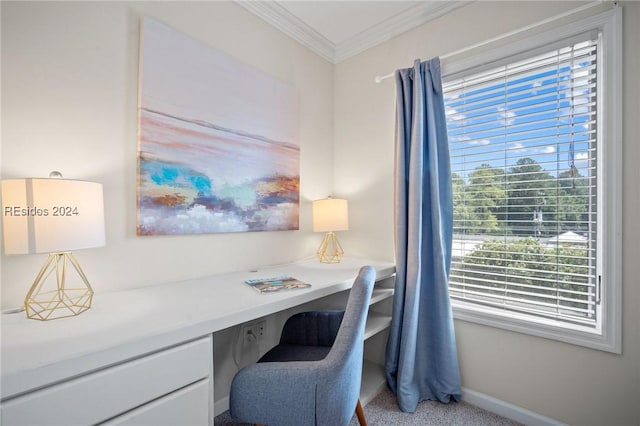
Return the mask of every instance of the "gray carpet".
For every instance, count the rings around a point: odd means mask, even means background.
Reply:
[[[446,404],[430,401],[425,401],[420,403],[415,413],[405,413],[399,410],[394,396],[389,390],[385,390],[364,407],[365,416],[369,426],[428,426],[435,425],[482,426],[516,426],[518,423],[463,402]],[[214,426],[239,426],[248,424],[234,422],[226,411],[215,418]],[[354,417],[349,426],[357,426],[359,421]]]

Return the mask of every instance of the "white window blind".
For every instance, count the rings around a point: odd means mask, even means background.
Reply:
[[[598,39],[590,36],[586,39],[487,70],[472,72],[443,84],[449,141],[454,199],[454,222],[453,255],[449,288],[452,299],[591,327],[597,324],[599,293],[597,263],[597,184],[597,127]]]

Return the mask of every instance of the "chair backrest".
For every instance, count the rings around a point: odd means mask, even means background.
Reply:
[[[359,397],[361,381],[364,344],[364,332],[371,296],[375,282],[376,274],[375,269],[370,266],[364,266],[360,270],[350,292],[342,323],[330,352],[322,362],[324,371],[324,380],[319,380],[316,397],[316,425],[329,425],[348,424],[354,413],[355,407]]]

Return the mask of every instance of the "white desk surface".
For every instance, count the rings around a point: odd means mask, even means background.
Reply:
[[[394,275],[395,267],[392,263],[345,257],[339,264],[323,264],[313,260],[263,268],[255,272],[244,271],[211,276],[115,292],[95,293],[91,309],[78,316],[42,322],[25,318],[24,312],[1,316],[1,395],[2,399],[114,364],[137,356],[201,337],[214,332],[286,309],[350,288],[360,266],[371,265],[376,268],[378,280]],[[247,279],[268,277],[290,275],[313,285],[307,289],[299,289],[269,294],[260,294],[242,282]]]

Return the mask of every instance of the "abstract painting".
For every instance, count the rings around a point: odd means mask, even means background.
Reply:
[[[138,235],[156,235],[291,230],[299,228],[299,159],[297,95],[294,88],[173,29],[148,18],[143,18],[141,34],[138,143]]]

